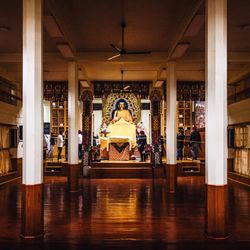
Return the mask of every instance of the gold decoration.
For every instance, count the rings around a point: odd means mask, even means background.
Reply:
[[[110,93],[108,96],[103,98],[103,119],[102,124],[107,123],[105,124],[109,124],[110,123],[111,115],[112,111],[115,109],[115,105],[119,99],[124,99],[128,104],[128,109],[132,112],[132,116],[135,117],[135,123],[138,123],[141,119],[141,102],[139,98],[137,98],[135,94],[131,93]]]

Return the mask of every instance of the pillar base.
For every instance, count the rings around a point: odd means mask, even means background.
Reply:
[[[175,164],[167,164],[166,167],[167,184],[167,192],[173,193],[176,192],[177,186],[177,165]]]
[[[43,199],[43,184],[37,184],[35,185],[22,185],[22,227],[20,236],[23,238],[27,239],[42,238],[44,235],[44,222]]]
[[[83,177],[88,178],[90,177],[91,167],[92,166],[83,166],[82,171]]]
[[[206,229],[205,233],[207,238],[221,240],[225,239],[229,237],[228,230],[228,185],[219,186],[211,185],[207,185],[207,197],[206,202],[207,200],[206,213],[206,222],[205,220]]]
[[[79,190],[79,168],[78,164],[68,164],[68,187],[70,192],[78,192]]]

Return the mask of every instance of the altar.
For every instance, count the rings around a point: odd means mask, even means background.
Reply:
[[[110,160],[119,161],[127,161],[129,160],[134,148],[136,147],[136,126],[133,124],[124,120],[125,119],[121,118],[117,122],[109,124],[107,128],[106,133],[103,134],[106,136],[101,136],[100,141],[100,153],[101,158],[105,158]]]

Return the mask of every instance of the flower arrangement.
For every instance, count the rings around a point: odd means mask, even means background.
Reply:
[[[108,127],[106,123],[104,122],[102,126],[100,128],[100,134],[102,134],[106,137],[107,134],[111,132],[106,128]]]
[[[143,122],[142,121],[136,124],[136,130],[137,134],[140,134],[141,131],[145,132],[145,129],[143,125]]]

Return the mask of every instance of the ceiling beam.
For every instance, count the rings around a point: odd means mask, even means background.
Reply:
[[[194,5],[190,7],[190,11],[191,12],[187,11],[187,15],[184,17],[182,22],[179,27],[179,30],[177,30],[176,35],[171,43],[171,44],[170,48],[168,52],[167,61],[169,61],[173,52],[175,49],[178,43],[180,42],[184,35],[187,29],[193,18],[200,8],[204,0],[197,0],[195,4]]]
[[[0,63],[22,63],[22,53],[0,53]],[[52,62],[56,63],[61,62],[65,62],[65,60],[59,52],[55,52],[57,53],[44,53],[44,59],[43,57],[44,62]]]
[[[250,52],[229,52],[228,55],[228,62],[237,63],[250,63]]]
[[[101,62],[109,64],[117,64],[142,63],[156,63],[161,64],[160,70],[165,67],[166,59],[166,52],[155,52],[151,54],[153,55],[149,57],[143,56],[138,57],[134,56],[127,56],[127,59],[122,60],[109,62],[104,59],[109,52],[84,52],[86,53],[81,53],[77,55],[76,61],[80,63],[97,62]],[[202,52],[190,52],[180,59],[177,60],[178,63],[205,63],[205,54]],[[233,63],[241,63],[250,64],[250,52],[228,52],[228,62]],[[22,63],[22,53],[0,53],[0,63]],[[44,53],[44,62],[66,62],[65,57],[64,59],[60,53]]]
[[[1,66],[0,69],[0,76],[1,76],[6,79],[10,81],[10,82],[17,83],[21,83],[20,78],[19,80],[17,76],[16,75],[16,71],[15,73],[10,71],[4,67]]]
[[[66,81],[68,78],[68,72],[66,71],[54,71],[52,72],[44,72],[43,75],[43,80],[46,81]]]
[[[246,65],[243,67],[237,72],[230,77],[229,76],[228,83],[230,84],[234,83],[245,77],[246,75],[250,73],[250,64],[249,64],[247,65]]]
[[[197,0],[197,1],[190,9],[192,10],[189,12],[187,11],[188,13],[184,18],[182,22],[179,27],[179,29],[176,33],[176,35],[172,41],[170,47],[170,49],[168,50],[166,59],[162,65],[160,66],[155,78],[153,82],[153,86],[155,84],[159,75],[161,75],[162,71],[162,68],[165,66],[166,62],[170,60],[173,53],[176,47],[183,37],[187,29],[193,18],[197,13],[201,6],[204,1],[205,0]]]
[[[87,73],[86,70],[85,66],[83,64],[79,64],[79,74],[78,76],[79,80],[86,80],[89,86],[91,86],[91,82]]]
[[[163,70],[162,67],[160,69],[156,71],[155,76],[152,83],[152,85],[154,88],[158,80],[160,80],[161,75]]]
[[[47,1],[46,3],[48,8],[52,15],[53,15],[52,20],[54,20],[54,24],[60,33],[60,39],[57,38],[59,37],[51,37],[48,30],[48,34],[55,43],[57,48],[65,59],[72,60],[76,55],[72,40],[69,38],[71,37],[69,33],[65,28],[67,25],[65,22],[65,18],[64,18],[58,13],[58,9],[55,4],[54,1]]]
[[[246,63],[246,64],[250,63],[250,52],[228,52],[228,63]],[[201,62],[205,63],[205,53],[203,52],[190,52],[185,55],[185,56],[178,60],[177,61],[177,62],[184,63],[196,63]]]

